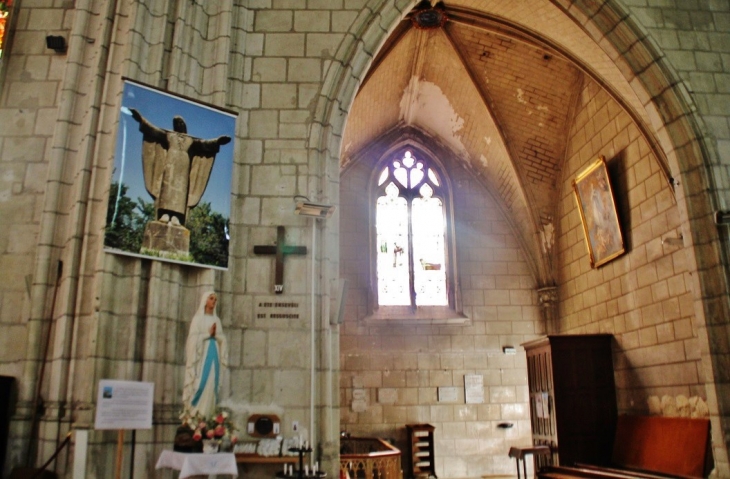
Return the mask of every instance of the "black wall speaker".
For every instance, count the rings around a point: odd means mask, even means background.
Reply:
[[[6,453],[8,445],[10,419],[16,396],[15,378],[7,376],[0,376],[0,475],[5,469],[5,465]]]

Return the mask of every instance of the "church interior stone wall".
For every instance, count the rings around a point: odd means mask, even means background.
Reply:
[[[3,474],[26,461],[38,376],[45,365],[35,465],[49,457],[69,430],[91,430],[87,478],[108,477],[115,466],[116,433],[93,431],[97,381],[108,377],[155,382],[154,428],[136,432],[136,461],[122,466],[137,477],[174,477],[153,468],[161,450],[170,448],[180,415],[185,336],[200,292],[212,288],[220,294],[219,313],[233,350],[220,394],[241,419],[254,411],[279,413],[288,437],[294,420],[317,437],[319,458],[330,476],[338,473],[338,431],[390,439],[405,451],[405,424],[427,422],[436,426],[436,467],[441,479],[515,474],[507,447],[530,442],[525,363],[520,343],[548,333],[612,332],[617,396],[621,413],[676,414],[687,406],[711,418],[716,477],[728,477],[730,370],[729,237],[726,225],[714,225],[714,212],[730,208],[730,13],[727,2],[708,0],[446,0],[453,22],[440,31],[419,31],[395,48],[388,39],[403,33],[417,0],[226,0],[222,2],[81,0],[16,0],[0,66],[0,373],[19,380]],[[112,255],[102,249],[123,77],[237,112],[231,206],[229,270],[220,271]],[[466,324],[411,323],[367,319],[370,283],[368,203],[369,160],[354,157],[385,136],[395,144],[403,111],[413,112],[410,136],[438,151],[452,183],[460,298]],[[595,270],[590,267],[570,181],[600,154],[609,161],[628,253]],[[274,245],[278,225],[286,226],[287,241],[310,248],[307,257],[285,259],[285,295],[273,294],[274,260],[253,254],[254,245]],[[338,207],[334,217],[316,222],[293,215],[295,194]],[[464,374],[484,377],[484,404],[464,404]],[[296,318],[271,317],[265,304],[283,298],[296,305]],[[336,284],[340,276],[348,279],[344,324],[336,325]],[[69,449],[52,465],[61,477],[70,477],[74,462]],[[64,36],[68,50],[56,52],[46,46],[46,35]],[[456,403],[438,402],[438,387],[457,387]],[[538,295],[542,288],[557,290],[557,302],[545,308]],[[248,477],[271,478],[271,466],[251,466]],[[540,142],[538,117],[550,122],[550,141]],[[355,105],[369,94],[368,114],[355,113]],[[366,398],[365,411],[351,408],[355,393]],[[378,63],[391,48],[405,60]],[[544,243],[547,225],[554,227],[554,243]],[[426,103],[435,100],[443,107],[434,115]],[[519,347],[515,356],[502,353],[506,345]],[[683,245],[661,242],[682,235]]]

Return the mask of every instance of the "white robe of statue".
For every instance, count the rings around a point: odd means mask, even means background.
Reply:
[[[217,295],[213,292],[205,292],[202,297],[199,308],[192,320],[186,344],[186,359],[185,380],[183,390],[183,403],[187,412],[192,415],[198,414],[209,419],[216,410],[222,368],[228,365],[227,341],[222,329],[222,324],[216,313]]]

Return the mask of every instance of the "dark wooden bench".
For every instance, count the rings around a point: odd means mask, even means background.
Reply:
[[[578,464],[569,467],[563,466],[548,466],[538,471],[538,477],[547,479],[588,478],[664,478],[668,477],[687,478],[703,478],[708,476],[713,467],[710,436],[710,423],[708,419],[698,419],[646,416],[619,416],[612,455],[612,467],[602,467]]]

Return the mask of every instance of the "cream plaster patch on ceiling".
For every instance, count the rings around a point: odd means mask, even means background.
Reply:
[[[412,122],[414,108],[413,106],[417,100],[419,80],[415,77],[412,77],[404,90],[400,103],[400,113],[399,118],[407,124],[411,124]]]
[[[524,98],[524,92],[522,89],[518,88],[517,91],[517,100],[518,102],[523,104],[527,104],[527,102]]]
[[[516,97],[518,102],[522,104],[528,104],[528,102],[524,97],[524,91],[520,88],[518,88]],[[533,112],[531,109],[528,109],[527,114],[529,116],[531,116]]]
[[[465,146],[457,133],[464,128],[464,119],[459,116],[450,102],[439,86],[431,82],[421,80],[417,77],[412,77],[402,96],[400,104],[400,119],[407,123],[423,127],[428,131],[439,136],[445,141],[457,152],[465,158],[469,156]]]
[[[541,113],[543,114],[543,118],[547,117],[548,113],[549,113],[549,109],[547,106],[543,105],[539,105],[536,109]],[[540,126],[541,128],[545,126],[545,122],[541,121],[538,124],[539,128]]]
[[[488,162],[487,158],[483,155],[480,155],[480,159],[479,157],[480,163],[485,167],[483,168],[488,168]]]

